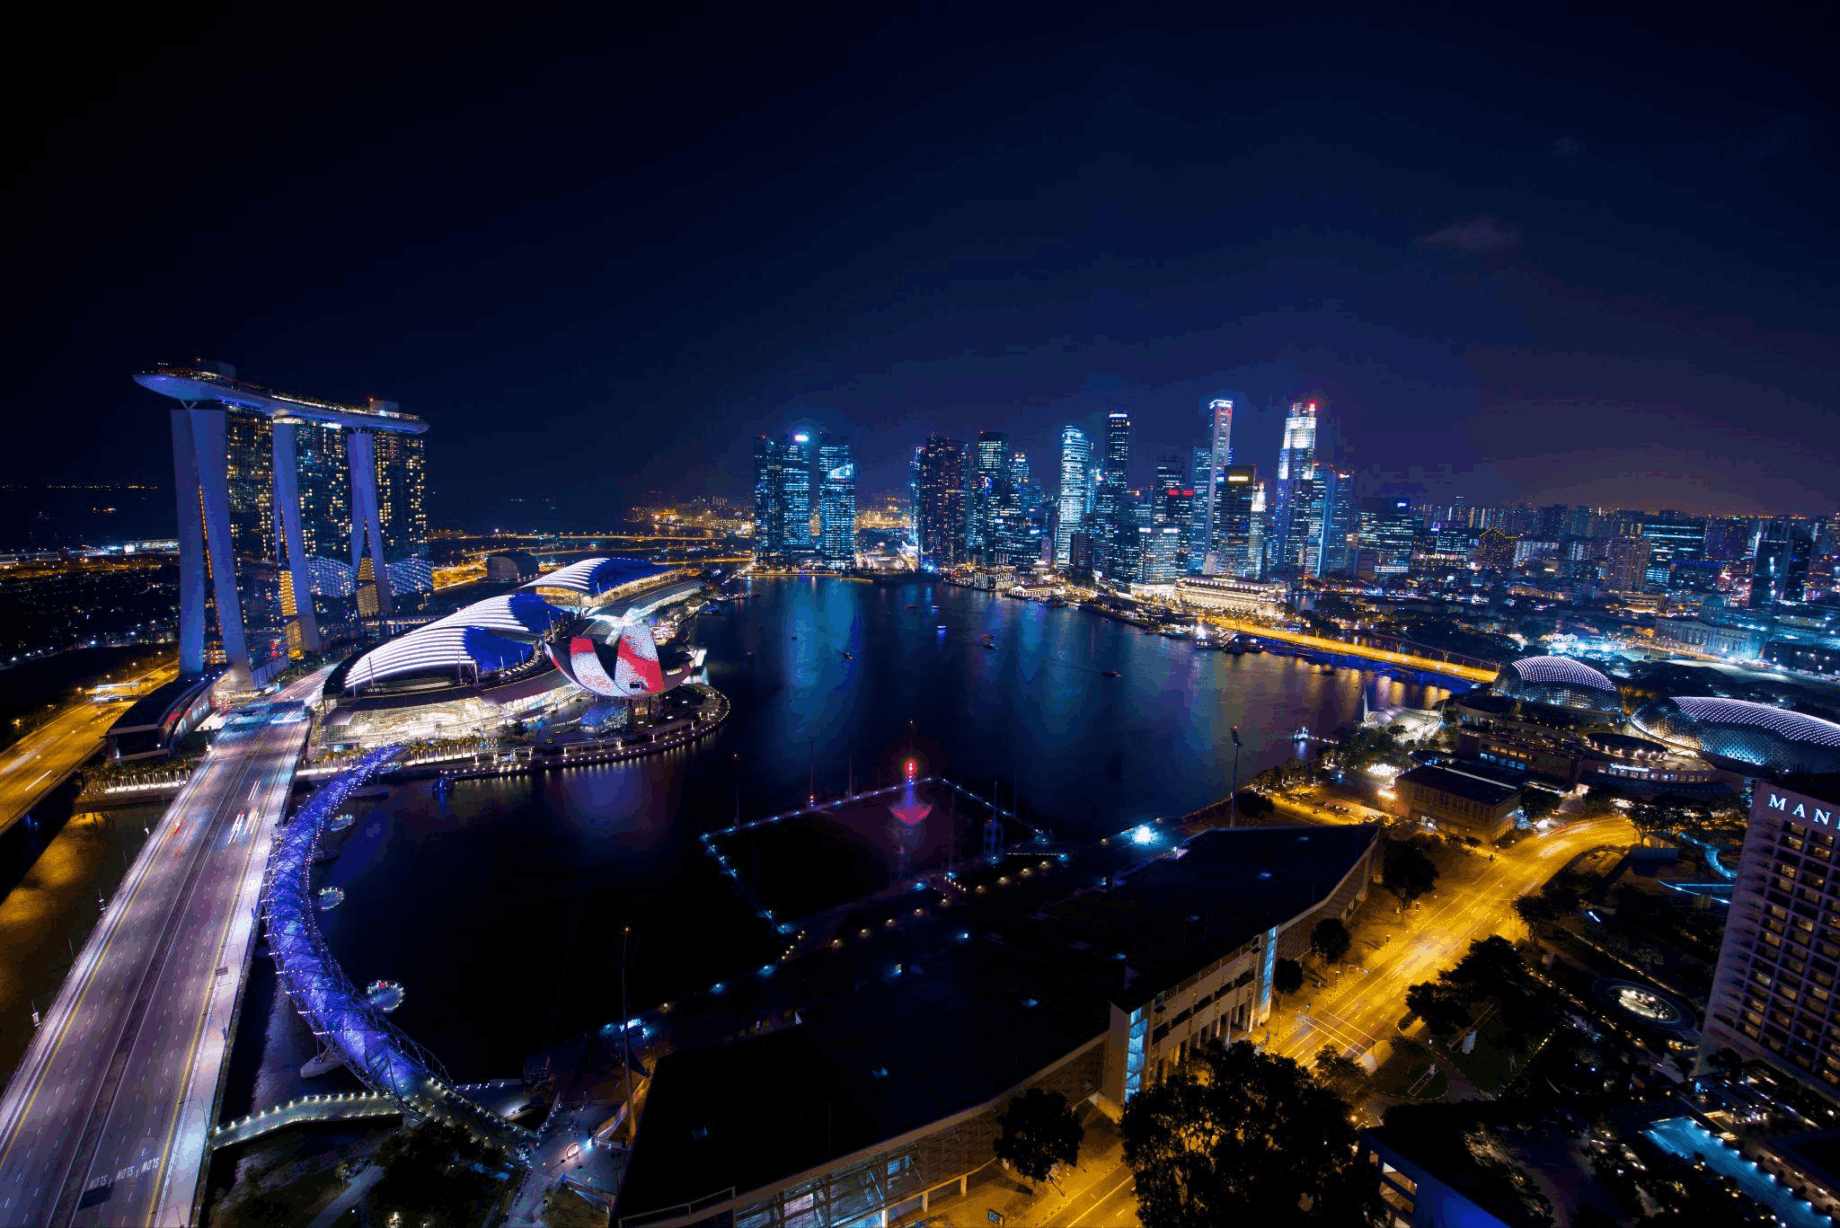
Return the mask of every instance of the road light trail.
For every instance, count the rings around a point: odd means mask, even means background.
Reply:
[[[203,1169],[209,1118],[228,1055],[230,1018],[255,934],[254,906],[275,826],[284,811],[308,727],[301,709],[270,705],[257,715],[232,717],[207,758],[174,800],[81,953],[0,1101],[0,1222],[56,1225],[173,1224],[189,1222]],[[247,813],[245,839],[226,840],[240,813]]]
[[[137,696],[131,694],[98,702],[76,702],[56,712],[49,720],[0,753],[0,833],[9,829],[101,747],[113,722],[135,702]],[[147,669],[132,680],[149,688],[160,685],[176,676],[176,667],[169,663]],[[36,770],[39,774],[28,783],[23,779],[26,773]]]

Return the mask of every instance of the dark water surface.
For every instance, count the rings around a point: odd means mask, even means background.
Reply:
[[[444,802],[425,785],[402,786],[364,807],[341,856],[321,877],[346,889],[346,902],[324,918],[332,947],[359,986],[381,976],[403,981],[409,997],[394,1018],[462,1080],[515,1076],[535,1049],[619,1017],[621,928],[632,925],[629,1000],[633,1013],[764,962],[780,950],[767,928],[700,851],[699,834],[734,821],[798,808],[813,785],[820,796],[892,781],[904,758],[986,795],[995,785],[1030,821],[1074,842],[1120,831],[1151,817],[1181,815],[1226,795],[1232,763],[1231,725],[1242,727],[1241,779],[1293,755],[1292,732],[1302,725],[1326,734],[1358,717],[1364,685],[1372,704],[1426,706],[1448,695],[1432,678],[1404,680],[1344,668],[1331,675],[1299,657],[1212,653],[1093,615],[941,585],[880,586],[835,580],[759,581],[755,596],[693,622],[689,640],[709,648],[709,677],[734,703],[729,723],[696,747],[633,763],[458,785]]]

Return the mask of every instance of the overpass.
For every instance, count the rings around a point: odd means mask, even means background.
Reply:
[[[0,833],[8,830],[57,787],[102,746],[112,725],[139,697],[133,692],[69,705],[0,754]],[[175,665],[167,663],[149,669],[130,681],[133,686],[158,686],[176,676]]]
[[[1202,615],[1209,625],[1233,631],[1248,637],[1295,645],[1316,651],[1379,661],[1411,669],[1437,673],[1476,683],[1492,682],[1499,673],[1499,666],[1483,668],[1377,647],[1347,642],[1247,621],[1208,615]]]
[[[227,721],[210,753],[167,809],[81,952],[0,1100],[0,1223],[69,1226],[184,1224],[194,1219],[242,986],[257,934],[256,907],[271,838],[286,810],[310,724],[291,687],[280,700],[243,710]]]

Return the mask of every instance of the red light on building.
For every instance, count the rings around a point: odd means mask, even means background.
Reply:
[[[917,775],[917,764],[915,760],[910,759],[905,762],[905,772],[906,778],[910,781],[914,780]]]

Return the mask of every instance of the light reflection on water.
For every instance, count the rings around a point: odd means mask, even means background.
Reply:
[[[1198,808],[1225,795],[1232,770],[1230,726],[1242,727],[1241,780],[1294,754],[1290,733],[1302,724],[1324,735],[1359,716],[1364,683],[1372,705],[1428,706],[1449,694],[1442,688],[1345,669],[1327,675],[1298,657],[1215,653],[1091,615],[944,586],[882,586],[836,581],[761,581],[757,597],[694,620],[688,642],[708,647],[711,682],[732,699],[732,720],[698,746],[635,762],[457,784],[445,801],[422,785],[394,789],[385,802],[369,801],[342,857],[322,878],[348,894],[328,923],[329,938],[355,983],[399,978],[410,991],[397,1020],[463,1080],[514,1074],[534,1047],[604,1024],[618,1013],[618,932],[634,925],[630,986],[634,1010],[773,959],[780,948],[700,852],[699,834],[745,819],[800,808],[813,786],[821,796],[895,782],[907,757],[984,795],[1018,796],[1024,817],[1070,839],[1092,838]]]

